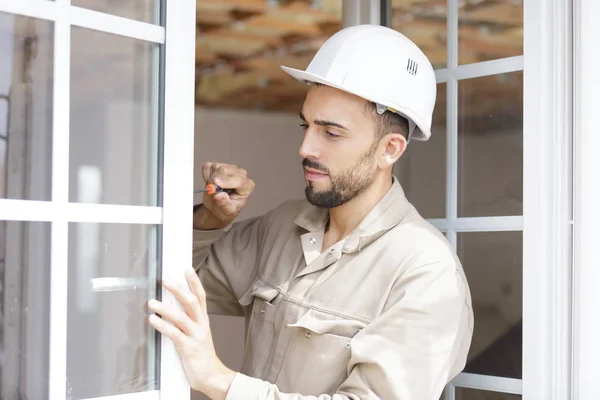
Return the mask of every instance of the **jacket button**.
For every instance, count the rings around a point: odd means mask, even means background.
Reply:
[[[310,340],[311,334],[310,332],[306,332],[305,335],[305,336],[308,340],[309,338]]]

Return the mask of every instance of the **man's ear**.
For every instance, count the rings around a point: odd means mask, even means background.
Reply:
[[[390,167],[402,156],[406,149],[407,145],[407,141],[403,134],[396,133],[391,133],[382,138],[381,144],[382,146],[382,151],[380,152],[379,163],[379,167],[382,169],[386,169]]]

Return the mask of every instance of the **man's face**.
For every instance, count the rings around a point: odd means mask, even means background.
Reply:
[[[299,152],[302,157],[307,185],[305,192],[308,200],[314,205],[327,208],[335,208],[353,199],[369,187],[376,172],[376,157],[378,141],[374,140],[376,124],[366,111],[367,102],[360,98],[326,86],[311,86],[300,114],[305,132],[305,136]]]

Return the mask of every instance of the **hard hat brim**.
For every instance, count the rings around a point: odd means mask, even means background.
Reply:
[[[355,93],[332,82],[322,77],[309,72],[284,66],[280,67],[292,77],[301,82],[308,84],[313,83],[317,83],[332,87],[345,92],[365,99],[374,102],[389,106],[389,104],[386,104],[379,99],[366,98],[365,96],[358,93]],[[431,132],[425,123],[411,110],[404,107],[397,107],[396,109],[398,113],[411,120],[415,123],[416,127],[410,138],[416,140],[425,141],[429,139]]]

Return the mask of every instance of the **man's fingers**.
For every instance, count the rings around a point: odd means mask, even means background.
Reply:
[[[152,313],[148,319],[149,323],[158,331],[165,336],[172,340],[176,346],[181,346],[184,342],[187,336],[179,329],[174,326],[156,315]]]
[[[201,306],[201,307],[206,308],[206,294],[198,276],[193,268],[189,267],[191,268],[186,269],[186,278],[191,291],[197,299]]]
[[[236,166],[231,164],[219,163],[212,163],[210,170],[210,179],[214,179],[217,178],[234,176],[240,174],[240,169]]]
[[[217,162],[207,161],[208,162],[204,162],[202,168],[203,178],[206,183],[210,183],[211,181],[212,176],[218,168],[229,166],[231,165],[229,164]]]
[[[204,181],[207,183],[215,183],[225,189],[235,189],[238,196],[247,196],[251,194],[255,186],[255,182],[248,178],[248,172],[244,169],[232,164],[213,162],[205,162],[202,169]]]
[[[237,175],[227,176],[215,178],[215,182],[222,187],[227,189],[231,188],[236,190],[235,194],[243,197],[248,196],[251,194],[255,187],[255,182],[251,179],[244,175],[239,174]]]
[[[193,323],[189,316],[177,309],[168,306],[161,302],[153,299],[148,302],[148,307],[157,314],[161,315],[161,317],[171,322],[181,331],[186,334],[193,334]]]
[[[211,177],[215,174],[216,170],[220,167],[220,164],[216,163],[212,163],[210,171]]]
[[[226,193],[219,193],[215,195],[214,194],[212,199],[214,203],[219,209],[219,213],[227,217],[234,215],[237,211],[236,204],[232,200],[230,196]]]
[[[201,308],[199,303],[194,294],[186,287],[179,285],[174,285],[167,281],[163,281],[163,285],[172,293],[183,307],[188,317],[192,319],[192,321],[196,322],[199,320],[198,318],[201,312]]]
[[[209,182],[211,171],[211,169],[213,162],[204,162],[202,167],[202,171],[203,177],[204,182]]]
[[[247,178],[243,180],[242,181],[242,182],[236,190],[239,195],[244,196],[249,196],[253,191],[255,187],[255,182],[251,179]]]

